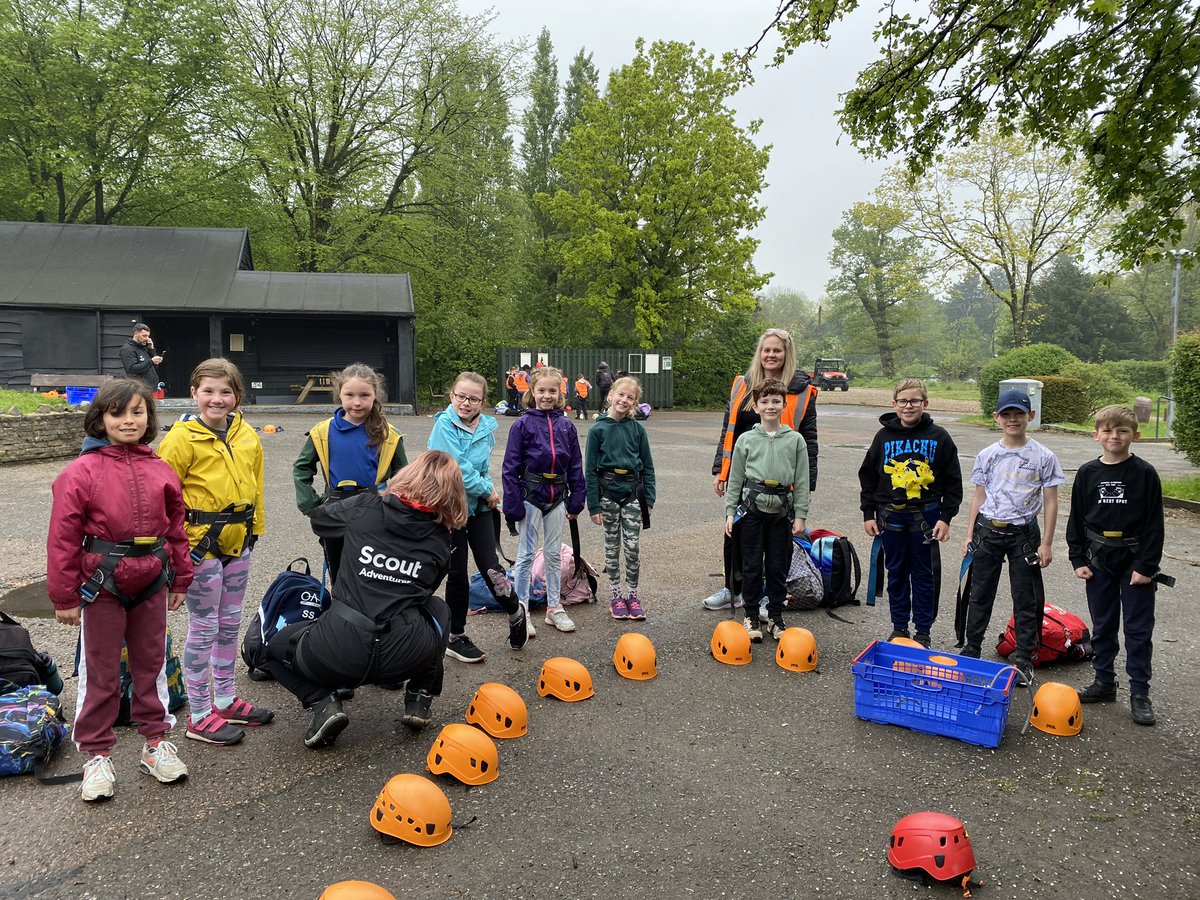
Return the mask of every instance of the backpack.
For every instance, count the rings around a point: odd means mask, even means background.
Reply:
[[[503,610],[503,608],[493,596],[487,586],[481,573],[476,572],[469,580],[468,614],[476,614]],[[531,599],[529,609],[536,609],[545,604],[545,595],[543,586],[540,599]],[[511,583],[515,585],[515,574],[513,569],[507,569],[506,574]]]
[[[274,635],[284,627],[304,621],[314,621],[329,608],[331,598],[324,585],[324,578],[319,580],[312,576],[308,560],[304,558],[296,558],[274,580],[265,593],[256,613],[249,623],[242,643],[241,656],[253,676],[261,680],[270,678],[265,667],[267,659],[266,646]]]
[[[1077,662],[1092,658],[1094,653],[1088,628],[1080,617],[1069,611],[1047,602],[1044,606],[1044,614],[1040,650],[1032,664],[1038,667],[1057,662]],[[997,653],[1006,659],[1016,648],[1015,620],[1011,615],[1006,629],[998,638]]]
[[[652,409],[649,403],[644,402],[637,405],[635,409],[634,418],[637,420],[647,420],[650,416]]]
[[[47,654],[35,649],[28,631],[24,626],[4,612],[0,610],[0,681],[6,681],[18,687],[33,685],[47,686],[55,694],[62,692],[63,684],[53,659]]]
[[[172,634],[169,627],[166,634],[165,652],[166,676],[168,695],[168,711],[173,712],[179,709],[189,701],[183,681],[182,669],[179,658],[174,651]],[[132,692],[132,675],[128,666],[128,648],[123,643],[120,661],[120,701],[115,726],[132,726],[138,724],[131,718]]]
[[[822,576],[810,555],[811,544],[803,537],[793,537],[793,552],[786,583],[788,608],[811,610],[821,606],[824,595],[824,589]]]
[[[66,736],[68,728],[59,697],[41,685],[18,686],[8,683],[0,687],[9,691],[0,695],[0,776],[32,773],[45,783],[55,784],[78,780],[78,776],[59,776],[52,779],[44,777],[42,773],[46,763],[54,754]]]
[[[856,550],[849,539],[838,533],[822,529],[815,529],[810,532],[811,544],[810,555],[822,578],[823,594],[820,606],[832,608],[848,604],[860,604],[856,594],[861,581],[861,566]]]
[[[586,560],[581,560],[584,570],[581,575],[577,575],[574,555],[572,547],[564,543],[560,547],[560,595],[563,606],[596,601],[595,589],[597,572]],[[539,549],[535,555],[532,566],[530,594],[531,608],[533,603],[546,604],[545,568],[543,550]]]

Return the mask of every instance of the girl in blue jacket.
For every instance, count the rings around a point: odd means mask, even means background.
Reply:
[[[506,518],[520,522],[520,540],[515,572],[518,596],[528,597],[531,573],[539,529],[542,533],[548,607],[545,622],[563,632],[572,632],[576,627],[561,605],[560,552],[564,523],[568,519],[574,520],[584,507],[586,500],[586,486],[577,431],[570,419],[564,415],[565,399],[561,390],[562,375],[558,369],[543,367],[531,374],[529,388],[523,400],[527,410],[510,429],[503,467],[504,511]]]
[[[461,470],[466,494],[468,519],[465,526],[451,532],[451,561],[446,587],[446,599],[451,613],[450,636],[445,655],[465,663],[481,663],[486,656],[465,633],[469,594],[466,557],[468,548],[489,590],[509,615],[509,647],[520,651],[534,632],[524,605],[520,604],[497,557],[496,525],[500,498],[493,485],[489,471],[491,454],[495,446],[496,418],[481,413],[488,396],[487,380],[474,372],[463,372],[457,378],[451,391],[448,409],[436,414],[427,449],[444,451],[456,460]]]

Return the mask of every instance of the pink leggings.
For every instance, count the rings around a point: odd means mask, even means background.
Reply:
[[[183,662],[184,677],[193,721],[199,721],[212,711],[214,693],[218,702],[229,703],[235,697],[234,672],[244,593],[247,586],[250,561],[248,551],[242,557],[223,562],[219,559],[207,558],[195,568],[194,579],[185,597],[189,618]],[[213,695],[209,691],[210,669],[213,682]]]

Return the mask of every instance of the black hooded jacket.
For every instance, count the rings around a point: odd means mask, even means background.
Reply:
[[[876,435],[859,470],[860,504],[865,521],[875,519],[878,508],[892,504],[923,505],[935,502],[939,503],[939,520],[949,523],[959,510],[963,496],[962,474],[956,446],[949,433],[925,413],[913,428],[905,428],[894,411],[880,416],[881,429]]]

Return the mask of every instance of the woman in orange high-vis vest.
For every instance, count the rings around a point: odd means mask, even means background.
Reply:
[[[759,416],[754,412],[751,401],[751,390],[768,379],[776,379],[788,384],[788,393],[781,422],[800,433],[805,440],[809,457],[809,492],[816,490],[818,450],[815,400],[819,391],[809,383],[808,373],[797,369],[794,343],[789,333],[783,329],[769,328],[760,337],[748,371],[734,378],[713,465],[714,489],[718,497],[724,497],[734,445],[737,439],[759,422]],[[725,587],[704,600],[705,607],[712,609],[728,609],[732,598],[735,605],[742,606],[742,600],[739,596],[741,576],[740,560],[734,558],[737,539],[736,524],[734,537],[724,537],[724,557]]]

